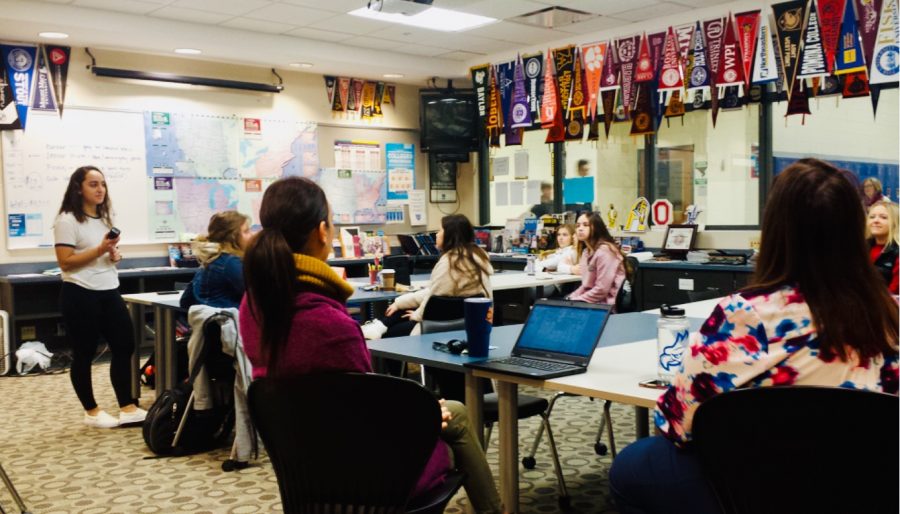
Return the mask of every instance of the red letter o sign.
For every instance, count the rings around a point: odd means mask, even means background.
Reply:
[[[669,225],[672,221],[672,217],[673,205],[667,200],[661,199],[654,202],[651,207],[652,220],[654,225]]]

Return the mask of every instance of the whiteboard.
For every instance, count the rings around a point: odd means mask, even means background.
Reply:
[[[31,113],[26,131],[17,130],[2,132],[2,150],[4,174],[5,221],[7,228],[7,249],[33,248],[53,245],[53,223],[58,212],[70,176],[79,166],[90,165],[98,167],[105,175],[113,208],[114,222],[122,231],[122,244],[136,244],[149,242],[147,201],[150,183],[146,173],[146,155],[143,116],[141,112],[120,112],[67,108],[62,119],[53,114],[43,115]]]

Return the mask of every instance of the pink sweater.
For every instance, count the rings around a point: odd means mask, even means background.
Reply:
[[[301,292],[296,296],[294,317],[288,344],[280,357],[278,373],[298,375],[325,372],[372,372],[371,358],[359,325],[349,315],[343,303],[317,292]],[[245,351],[253,366],[253,378],[267,377],[268,369],[261,352],[259,327],[249,308],[246,294],[239,308],[240,331]],[[439,440],[430,459],[412,493],[413,497],[442,483],[447,472],[450,468],[449,448]]]
[[[594,303],[614,305],[619,290],[625,279],[625,271],[622,256],[607,244],[601,244],[597,250],[593,251],[587,250],[583,252],[579,264],[581,269],[582,285],[569,295],[569,299]]]

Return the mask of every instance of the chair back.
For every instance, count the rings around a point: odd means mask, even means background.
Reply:
[[[249,388],[249,411],[271,460],[278,481],[284,513],[373,512],[388,514],[404,512],[411,492],[432,454],[440,432],[441,414],[439,405],[432,394],[415,382],[390,376],[354,373],[333,373],[280,378],[265,378],[254,381]]]
[[[716,492],[724,513],[870,513],[898,512],[898,441],[898,397],[890,394],[833,387],[792,386],[788,387],[765,387],[736,390],[712,397],[700,406],[694,418],[693,437],[705,474]]]
[[[389,269],[393,269],[395,272],[395,283],[398,284],[411,285],[411,279],[412,261],[410,257],[406,255],[392,255],[384,257],[383,264],[384,268]]]
[[[422,334],[426,334],[464,330],[465,328],[465,322],[464,318],[459,318],[445,321],[423,320],[420,324]]]
[[[615,302],[616,312],[621,313],[634,312],[638,310],[637,305],[636,279],[638,271],[639,261],[634,257],[626,255],[624,265],[625,263],[626,276],[617,294]]]
[[[464,318],[464,299],[469,298],[484,297],[481,294],[469,297],[431,296],[428,300],[423,315],[423,320],[442,321],[454,320]]]

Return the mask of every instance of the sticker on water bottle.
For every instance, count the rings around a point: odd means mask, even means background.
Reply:
[[[680,369],[684,351],[689,335],[689,331],[683,330],[677,333],[671,343],[663,346],[660,351],[658,364],[661,369],[668,373],[674,373]]]

